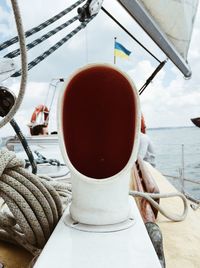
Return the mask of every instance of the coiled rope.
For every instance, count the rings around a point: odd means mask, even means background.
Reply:
[[[71,199],[71,185],[53,181],[51,178],[44,176],[42,178],[30,173],[23,168],[24,161],[17,159],[15,154],[7,149],[0,150],[0,195],[4,200],[4,201],[7,206],[6,210],[0,211],[0,239],[21,245],[34,255],[38,255],[50,236],[61,216],[63,211],[63,205],[67,206]]]
[[[10,123],[14,130],[24,149],[28,158],[30,164],[32,168],[32,172],[33,174],[37,174],[37,164],[35,160],[32,152],[25,137],[16,121],[15,120],[14,118],[10,120]]]
[[[71,202],[71,184],[59,183],[46,176],[39,177],[30,173],[23,168],[24,161],[17,159],[15,153],[7,150],[7,149],[0,150],[0,194],[8,208],[0,211],[0,239],[6,241],[19,244],[25,248],[35,256],[39,254],[47,241],[58,222],[63,212],[63,205],[66,206]],[[166,217],[174,221],[181,221],[185,219],[188,209],[186,198],[181,193],[159,194],[153,194],[130,191],[129,194],[135,197],[144,197]],[[172,197],[177,196],[183,200],[184,206],[184,211],[182,215],[171,215],[163,210],[153,199]]]
[[[0,128],[2,127],[6,124],[13,118],[15,114],[18,110],[22,102],[25,92],[27,77],[27,58],[26,49],[25,38],[22,23],[19,8],[16,0],[11,0],[13,10],[15,18],[19,39],[21,58],[21,64],[22,68],[21,73],[21,77],[20,88],[18,96],[12,108],[8,114],[0,121]]]

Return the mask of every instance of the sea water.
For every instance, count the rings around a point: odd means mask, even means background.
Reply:
[[[182,182],[182,178],[190,179],[200,183],[200,128],[194,127],[180,127],[178,128],[165,128],[149,129],[147,132],[154,146],[155,151],[156,155],[156,167],[162,174],[167,175],[178,178],[178,179],[168,177],[169,181],[180,190],[181,190],[183,186]],[[191,182],[184,181],[184,187],[185,191],[195,198],[200,199],[200,184],[191,183]]]
[[[181,178],[184,176],[186,179],[190,179],[196,181],[200,183],[200,128],[194,127],[183,127],[179,128],[166,128],[148,129],[147,132],[153,144],[155,150],[156,156],[156,167],[163,175],[167,175],[178,178],[176,179],[167,177],[170,182],[176,187],[180,190],[182,190],[182,182]],[[200,199],[200,184],[196,184],[185,181],[184,184],[185,191],[195,198]]]

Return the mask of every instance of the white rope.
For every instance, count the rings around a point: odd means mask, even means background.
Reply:
[[[27,61],[26,48],[24,32],[22,22],[18,5],[17,0],[11,0],[13,10],[15,18],[16,24],[19,40],[20,47],[21,59],[22,72],[21,77],[20,88],[18,96],[12,108],[9,112],[0,122],[0,128],[4,126],[6,124],[13,118],[15,114],[18,110],[22,102],[25,92],[27,77]]]
[[[35,255],[39,254],[41,250],[47,241],[58,222],[63,212],[63,204],[67,206],[71,200],[71,185],[63,183],[55,182],[49,177],[41,178],[29,172],[23,168],[24,162],[16,158],[15,154],[7,149],[0,150],[0,195],[4,200],[6,209],[0,211],[0,239],[3,240],[19,244]]]
[[[7,149],[0,150],[0,195],[4,200],[6,209],[0,211],[0,239],[21,245],[34,255],[37,256],[47,241],[60,218],[62,214],[63,210],[62,204],[68,205],[71,200],[71,184],[60,183],[46,176],[42,176],[42,178],[30,173],[23,168],[23,161],[16,158],[15,154]],[[158,194],[153,194],[130,191],[130,195],[137,197],[141,197],[145,198],[166,217],[174,221],[181,221],[185,219],[188,209],[186,198],[180,193]],[[182,215],[170,214],[162,209],[153,199],[173,197],[177,196],[180,197],[183,201],[184,205],[184,211]]]
[[[130,191],[129,194],[134,197],[140,197],[144,198],[150,202],[159,212],[167,218],[173,221],[177,222],[182,221],[186,218],[188,211],[188,207],[187,200],[184,195],[178,192],[176,193],[161,194],[153,193],[147,193],[134,191]],[[183,202],[184,208],[182,215],[172,214],[169,213],[162,208],[154,199],[165,198],[170,198],[172,197],[179,197],[181,198]]]

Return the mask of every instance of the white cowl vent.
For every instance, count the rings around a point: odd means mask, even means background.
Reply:
[[[71,217],[76,221],[81,223],[95,225],[105,225],[119,223],[124,221],[128,218],[129,212],[129,190],[130,170],[137,156],[138,146],[138,141],[140,130],[140,108],[138,94],[136,89],[129,77],[114,66],[106,64],[92,64],[80,69],[74,74],[70,78],[65,84],[59,98],[58,109],[58,130],[61,150],[66,164],[71,171],[72,191],[72,202],[70,208]]]

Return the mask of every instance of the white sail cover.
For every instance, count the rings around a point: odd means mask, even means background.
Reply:
[[[183,58],[186,60],[189,46],[193,27],[195,17],[198,5],[199,0],[137,0],[143,5],[146,10],[157,24],[159,27],[165,34]]]

